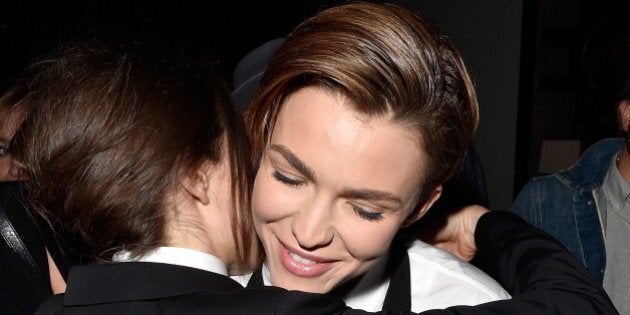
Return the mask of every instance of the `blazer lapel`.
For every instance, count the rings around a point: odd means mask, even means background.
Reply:
[[[261,288],[265,286],[264,281],[262,275],[262,264],[259,268],[254,271],[248,282],[246,287],[249,288]]]
[[[396,237],[392,243],[390,256],[386,266],[388,274],[390,275],[390,283],[385,298],[382,310],[385,311],[400,311],[407,312],[411,310],[410,264],[407,250],[403,243]]]

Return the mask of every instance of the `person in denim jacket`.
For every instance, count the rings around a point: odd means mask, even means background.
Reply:
[[[605,259],[604,236],[599,204],[597,198],[598,193],[613,161],[622,150],[627,153],[623,139],[610,138],[601,141],[593,145],[585,152],[577,163],[570,168],[548,176],[535,177],[524,186],[515,200],[511,209],[532,224],[541,228],[551,234],[565,245],[569,251],[583,263],[596,279],[602,282],[604,277]]]
[[[626,263],[630,255],[629,237],[630,233],[630,154],[630,29],[626,27],[615,40],[613,49],[599,75],[600,91],[603,103],[614,105],[610,107],[616,110],[618,127],[622,136],[626,137],[604,139],[592,145],[581,157],[578,162],[569,168],[550,175],[532,178],[522,189],[514,202],[512,210],[532,224],[546,231],[559,240],[576,257],[583,263],[596,279],[600,282],[621,314],[630,314],[630,264]]]

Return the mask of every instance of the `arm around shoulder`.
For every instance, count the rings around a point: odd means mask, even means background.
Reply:
[[[491,211],[481,216],[475,231],[475,241],[477,245],[477,252],[472,263],[494,278],[512,294],[512,299],[495,301],[473,306],[455,306],[440,310],[431,310],[420,313],[424,315],[435,314],[457,314],[461,315],[474,314],[564,314],[568,315],[583,314],[619,314],[603,289],[583,266],[556,240],[545,232],[533,226],[509,211]]]
[[[457,314],[461,315],[474,314],[554,314],[559,315],[592,314],[619,314],[601,286],[577,259],[573,256],[558,241],[542,230],[531,225],[515,214],[508,211],[491,211],[484,214],[479,218],[474,234],[477,251],[472,263],[494,278],[512,295],[512,299],[495,301],[473,306],[455,306],[444,309],[431,310],[420,313],[424,315],[435,314]],[[354,314],[355,310],[348,310],[346,314]]]
[[[472,262],[494,278],[512,294],[513,299],[484,304],[488,309],[499,312],[516,311],[535,314],[618,314],[609,298],[601,286],[578,260],[572,255],[555,239],[545,232],[531,225],[512,213],[505,211],[492,211],[482,216],[478,223],[475,234],[475,240],[478,250]]]

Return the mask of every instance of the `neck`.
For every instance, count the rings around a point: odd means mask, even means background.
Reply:
[[[233,241],[231,233],[218,233],[214,231],[225,231],[225,227],[215,225],[226,221],[225,220],[213,217],[204,217],[204,215],[194,211],[178,211],[177,216],[167,220],[167,233],[168,237],[167,246],[173,246],[191,249],[210,254],[220,259],[227,268],[230,274],[239,273],[239,262],[233,252]],[[217,214],[219,211],[206,211],[212,215]]]

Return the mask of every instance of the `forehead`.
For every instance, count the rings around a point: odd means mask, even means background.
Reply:
[[[390,121],[387,117],[374,117],[368,118],[359,114],[350,107],[347,99],[319,88],[304,88],[290,95],[282,105],[271,139],[272,144],[279,144],[285,146],[308,165],[314,168],[316,173],[327,173],[363,184],[372,182],[374,189],[383,188],[400,188],[407,185],[418,187],[424,168],[425,155],[415,130],[401,124]]]
[[[307,122],[311,122],[314,127],[323,127],[322,123],[317,119],[323,119],[328,128],[334,126],[349,131],[358,129],[373,130],[379,129],[379,132],[388,135],[397,134],[398,138],[404,138],[413,142],[418,148],[422,147],[419,135],[415,127],[400,120],[395,121],[388,115],[369,116],[354,109],[352,101],[341,94],[325,88],[311,86],[299,89],[286,97],[283,102],[278,113],[278,118],[274,124],[274,129],[280,127],[288,122],[303,119]]]

